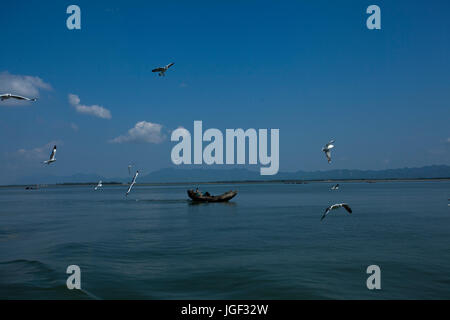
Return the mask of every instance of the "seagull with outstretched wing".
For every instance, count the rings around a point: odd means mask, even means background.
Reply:
[[[22,100],[29,101],[35,101],[38,99],[36,98],[29,98],[18,95],[14,95],[10,93],[6,93],[8,94],[1,94],[0,96],[0,100],[2,101],[10,99]]]
[[[332,140],[326,144],[322,149],[323,152],[325,152],[326,157],[328,161],[328,163],[331,163],[331,154],[330,150],[335,147],[334,146],[333,144],[335,141],[336,140]]]
[[[132,188],[136,182],[136,179],[139,173],[139,171],[136,171],[136,172],[130,185],[126,193],[126,196],[128,196],[128,195],[131,191]]]
[[[328,207],[325,211],[321,218],[322,221],[331,211],[342,207],[346,209],[349,214],[353,213],[352,212],[352,210],[348,204],[344,203],[339,203],[341,204],[334,204]]]
[[[94,189],[95,191],[102,187],[103,186],[102,181],[103,180],[100,180],[97,185]]]
[[[50,156],[49,160],[44,161],[43,163],[48,165],[56,161],[55,155],[56,153],[56,145],[55,145]]]
[[[339,184],[335,184],[337,185],[332,186],[331,190],[338,190],[339,188]]]
[[[159,74],[159,76],[165,76],[165,72],[173,65],[175,64],[173,63],[171,63],[167,65],[166,66],[153,69],[152,72],[158,72]]]

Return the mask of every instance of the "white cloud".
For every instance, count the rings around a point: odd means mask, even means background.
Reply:
[[[162,125],[154,123],[144,121],[140,121],[132,128],[128,130],[127,134],[119,136],[109,141],[112,143],[125,143],[130,142],[151,143],[158,144],[162,142],[166,138],[162,131]]]
[[[110,111],[107,109],[97,105],[88,106],[82,105],[81,105],[74,106],[78,112],[81,113],[92,115],[100,118],[107,119],[111,119],[112,117]]]
[[[80,99],[78,95],[72,94],[67,95],[69,99],[69,103],[75,108],[77,112],[94,116],[105,119],[110,119],[112,118],[111,114],[109,110],[101,106],[97,105],[88,106],[80,104]]]
[[[45,82],[39,77],[22,75],[14,75],[10,73],[6,71],[0,73],[0,94],[8,93],[20,95],[25,96],[31,98],[39,98],[39,90],[50,90],[52,89],[51,85]],[[10,106],[19,105],[24,105],[30,102],[9,99],[0,103],[0,105],[6,105]]]
[[[24,148],[17,150],[15,154],[19,156],[24,159],[31,160],[43,160],[49,158],[50,155],[52,151],[53,146],[56,145],[62,145],[62,141],[51,141],[49,142],[43,146],[30,149],[26,149]]]
[[[74,106],[79,105],[80,101],[79,97],[77,95],[73,94],[70,94],[68,95],[69,99],[69,103]]]

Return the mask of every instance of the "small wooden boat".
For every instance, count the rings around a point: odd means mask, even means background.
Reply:
[[[221,195],[216,196],[200,194],[196,192],[193,190],[188,190],[187,192],[189,197],[195,202],[226,202],[230,200],[236,196],[237,195],[237,191],[230,191],[226,192]]]

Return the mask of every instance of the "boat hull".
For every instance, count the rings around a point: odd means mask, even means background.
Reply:
[[[193,190],[188,190],[187,192],[189,197],[195,202],[226,202],[230,200],[236,196],[237,195],[237,191],[229,191],[224,193],[224,194],[216,196],[211,196],[199,195]]]

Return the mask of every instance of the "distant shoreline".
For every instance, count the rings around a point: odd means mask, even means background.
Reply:
[[[136,186],[165,186],[188,185],[202,185],[225,184],[297,184],[320,183],[327,183],[348,182],[353,183],[364,182],[368,183],[389,182],[410,182],[433,181],[450,181],[450,177],[446,178],[398,178],[376,179],[326,179],[300,180],[296,179],[292,180],[248,180],[226,181],[195,182],[160,182],[136,183]],[[12,185],[0,185],[0,188],[18,188],[33,187],[37,186],[42,188],[49,187],[72,186],[95,186],[99,182],[87,182],[75,183],[67,182],[69,183],[51,184],[34,184]],[[127,183],[117,182],[103,182],[103,185],[115,186],[128,185]]]

